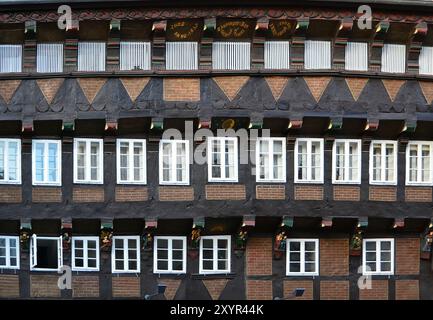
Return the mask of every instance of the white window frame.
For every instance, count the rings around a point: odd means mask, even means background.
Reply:
[[[433,75],[433,46],[423,46],[420,53],[419,58],[419,74],[426,75]]]
[[[290,45],[291,47],[290,41],[286,40],[287,41],[265,41],[264,46],[264,68],[267,69],[282,70],[286,70],[290,69]]]
[[[36,68],[38,73],[59,73],[63,72],[64,58],[64,47],[63,43],[55,42],[45,42],[37,44],[37,49]],[[44,53],[57,53],[61,54],[57,57],[55,57],[56,61],[57,66],[59,66],[60,70],[56,70],[54,71],[43,69],[41,64],[46,61],[42,55],[42,50],[44,50]],[[52,64],[54,61],[54,57],[50,56],[51,57],[47,57],[47,60],[51,60]],[[54,52],[48,50],[55,48]],[[48,67],[53,68],[53,64]],[[59,50],[59,52],[56,51]]]
[[[159,147],[159,185],[189,185],[190,181],[190,165],[189,140],[170,140],[166,139],[164,140],[160,140]],[[176,178],[177,156],[177,146],[178,142],[185,145],[186,177],[186,181],[178,181]],[[167,143],[171,144],[172,152],[170,167],[170,180],[166,181],[163,180],[163,145]]]
[[[72,239],[72,271],[99,271],[99,253],[100,249],[99,242],[100,241],[99,237],[85,236],[73,236]],[[76,258],[75,253],[75,245],[76,247],[75,241],[83,241],[83,258],[82,256],[83,262],[84,267],[80,267],[76,266],[75,259]],[[88,256],[88,245],[89,241],[95,241],[96,245],[95,247],[96,253],[96,267],[89,267],[88,264],[89,257]]]
[[[140,236],[113,236],[112,241],[112,252],[111,256],[112,260],[111,259],[112,265],[112,274],[121,273],[140,273],[141,268],[140,253],[141,246],[140,241]],[[120,270],[116,269],[115,258],[115,240],[123,240],[123,262],[124,268]],[[135,248],[137,253],[137,269],[129,269],[129,253],[128,240],[136,240],[137,247]]]
[[[200,239],[199,265],[199,274],[227,274],[231,272],[231,235],[220,235],[218,236],[202,236]],[[203,240],[209,240],[209,239],[213,240],[213,270],[203,270]],[[218,250],[218,241],[219,239],[227,240],[227,263],[228,269],[222,270],[218,270],[218,260],[217,256]]]
[[[295,140],[294,161],[294,179],[295,183],[323,184],[324,178],[324,140],[321,138],[299,138]],[[311,146],[312,142],[320,142],[320,170],[319,179],[313,180],[311,178]],[[298,168],[299,167],[298,160],[298,146],[299,142],[307,142],[307,179],[298,179]]]
[[[4,179],[0,179],[0,184],[11,184],[18,185],[22,183],[22,179],[21,156],[22,158],[21,151],[21,140],[19,139],[0,139],[0,142],[2,142],[5,144],[4,151],[5,151],[3,156],[4,162]],[[9,177],[9,160],[8,162],[9,156],[9,144],[12,143],[17,143],[17,161],[16,165],[17,169],[17,179],[15,180],[10,180]]]
[[[0,61],[0,73],[18,73],[22,72],[23,60],[23,46],[19,44],[20,45],[12,44],[1,44],[0,47],[0,58],[4,58],[3,54],[4,55],[3,51],[7,50],[12,51],[17,51],[14,53],[18,53],[19,58],[15,61],[9,61],[13,59],[4,59],[2,63],[2,61]],[[12,68],[13,66],[17,68],[13,69]],[[13,53],[9,52],[9,54],[15,54]]]
[[[363,239],[362,248],[362,269],[363,275],[393,275],[394,273],[395,257],[395,253],[394,238],[369,238]],[[391,242],[391,248],[390,250],[391,254],[391,271],[381,271],[381,251],[379,250],[381,242]],[[376,242],[376,271],[367,271],[366,250],[366,242]]]
[[[362,148],[361,140],[357,139],[336,139],[333,144],[332,155],[332,184],[360,184],[361,182],[362,156],[362,152],[361,148]],[[351,143],[356,143],[358,148],[356,156],[358,157],[358,175],[355,179],[351,180],[347,179],[341,180],[337,180],[337,143],[344,143],[344,150],[345,148],[344,155],[344,176],[347,177],[349,176],[349,148]]]
[[[119,68],[121,71],[140,70],[151,70],[151,43],[148,41],[120,41]],[[143,65],[131,67],[132,65],[131,61],[133,60]],[[140,55],[136,53],[142,50],[142,55],[140,58]],[[134,69],[134,67],[138,67],[138,69]],[[136,60],[141,59],[141,62]]]
[[[155,236],[154,239],[153,270],[153,274],[182,274],[186,273],[186,266],[187,262],[186,253],[187,252],[186,237],[182,236]],[[173,270],[173,248],[172,246],[173,240],[179,240],[183,242],[182,249],[183,254],[182,259],[182,266],[183,266],[182,270]],[[157,244],[159,240],[167,240],[168,242],[167,252],[168,256],[167,255],[167,260],[168,270],[162,270],[158,269],[158,261],[160,260],[158,257],[158,246]],[[175,249],[178,250],[180,249]]]
[[[32,181],[34,186],[62,186],[62,149],[61,140],[41,140],[34,139],[32,142]],[[48,181],[48,148],[50,144],[57,144],[57,171],[56,177],[57,175],[57,180],[53,182]],[[36,170],[36,144],[44,144],[44,157],[43,174],[44,176],[43,181],[37,181]]]
[[[60,269],[63,265],[63,251],[62,236],[56,237],[37,236],[36,234],[33,234],[31,238],[30,249],[30,270],[33,271],[59,271]],[[37,263],[37,241],[40,240],[44,240],[57,241],[57,250],[58,254],[57,258],[58,262],[58,267],[56,268],[38,268],[36,267]]]
[[[208,173],[208,182],[238,182],[238,153],[239,155],[238,146],[238,142],[237,137],[208,137],[207,147]],[[212,176],[212,157],[214,153],[213,151],[212,144],[213,141],[220,141],[220,156],[221,162],[220,166],[221,172],[221,177],[216,178]],[[225,146],[228,141],[233,141],[234,150],[234,154],[233,156],[234,160],[234,177],[227,177],[228,173],[226,170],[226,160],[224,154]]]
[[[409,141],[406,148],[406,185],[421,186],[429,186],[433,184],[433,155],[432,157],[433,149],[433,141]],[[430,162],[430,167],[428,168],[430,171],[430,180],[426,182],[420,181],[420,178],[422,174],[422,159],[421,154],[423,145],[429,146],[430,150],[430,156],[429,154]],[[416,170],[417,174],[417,181],[410,181],[410,147],[414,145],[418,146],[417,147],[417,166]]]
[[[20,268],[20,240],[18,236],[8,236],[0,235],[0,239],[5,239],[5,254],[6,264],[4,265],[0,265],[0,270],[3,269],[10,269],[19,270]],[[10,249],[11,250],[10,242],[13,238],[16,242],[16,259],[17,261],[16,266],[12,266],[11,263]]]
[[[303,238],[301,239],[286,239],[286,276],[319,276],[319,239],[311,239]],[[305,272],[305,242],[315,242],[315,272]],[[290,242],[299,242],[300,244],[300,262],[299,260],[300,268],[300,272],[290,272]]]
[[[370,144],[369,157],[369,183],[372,185],[397,185],[397,178],[398,174],[397,170],[398,166],[397,162],[398,156],[398,150],[397,141],[391,140],[372,140]],[[374,144],[381,144],[381,166],[385,165],[386,156],[384,151],[386,144],[392,144],[394,147],[394,168],[393,166],[394,174],[394,179],[391,181],[387,181],[384,179],[385,173],[385,168],[381,167],[381,179],[377,181],[373,180],[373,148]]]
[[[398,44],[385,43],[383,46],[381,56],[381,72],[392,73],[405,73],[407,66],[407,50],[408,50],[406,45]],[[401,65],[397,65],[395,61],[400,59],[402,57],[398,56],[401,52],[400,51],[404,48],[404,55],[403,53],[404,63]],[[387,59],[387,55],[396,55],[392,57],[393,63],[389,63],[389,59]]]
[[[166,41],[166,52],[165,56],[166,60],[166,70],[198,70],[199,60],[198,55],[199,49],[199,43],[195,41]]]
[[[107,65],[107,43],[103,41],[79,41],[78,43],[77,54],[77,70],[81,72],[102,72],[106,71]],[[87,63],[85,62],[88,58],[80,51],[84,49],[90,49],[85,47],[84,48],[81,46],[85,44],[96,44],[100,45],[103,49],[101,53],[101,59],[99,60],[103,60],[103,64],[101,64],[102,68],[98,68],[100,67],[99,62],[95,60],[94,62],[98,63],[97,68],[92,68],[91,70],[83,68],[83,66]]]
[[[309,70],[328,70],[332,68],[332,41],[328,40],[305,40],[304,47],[304,69]],[[317,60],[319,56],[320,56],[320,61]],[[308,50],[314,50],[311,52]],[[310,59],[313,57],[314,55],[314,59]]]
[[[104,178],[104,148],[103,139],[87,138],[74,138],[74,157],[73,155],[74,161],[74,184],[103,184]],[[91,161],[91,142],[95,142],[99,143],[100,149],[98,160],[99,175],[99,179],[95,180],[90,180],[91,174],[91,166],[89,165]],[[85,159],[85,163],[86,167],[85,172],[85,176],[83,180],[78,180],[78,153],[77,155],[78,147],[78,143],[83,142],[86,144]]]
[[[368,42],[347,42],[345,50],[345,70],[356,71],[368,71],[368,64],[369,60],[368,49]]]
[[[286,138],[282,138],[276,137],[275,138],[261,137],[262,138],[257,138],[256,143],[256,182],[282,183],[286,183]],[[261,156],[260,147],[260,143],[266,141],[270,144],[269,145],[268,155],[269,159],[267,168],[270,175],[272,178],[274,175],[274,167],[273,163],[274,149],[274,142],[280,141],[282,144],[282,178],[276,178],[264,179],[260,178],[260,154]]]
[[[217,70],[251,70],[251,42],[243,41],[217,41],[212,43],[212,69]],[[245,52],[245,56],[241,55]]]
[[[116,158],[117,166],[116,164],[117,172],[117,184],[134,184],[145,185],[147,182],[147,174],[146,159],[147,155],[146,150],[146,139],[117,139],[116,144]],[[139,180],[134,179],[134,143],[140,143],[143,150],[143,159],[141,164],[143,172],[143,179]],[[128,164],[127,168],[128,174],[128,179],[122,181],[121,174],[121,143],[128,143]]]

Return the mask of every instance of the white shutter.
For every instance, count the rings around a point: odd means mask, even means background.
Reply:
[[[361,42],[348,42],[346,46],[345,53],[345,70],[365,71],[369,70],[368,69],[368,47],[367,43]]]
[[[22,72],[22,45],[0,45],[0,73],[18,72]]]
[[[323,41],[305,40],[305,46],[304,65],[305,69],[331,69],[331,41]]]
[[[433,75],[433,47],[422,47],[421,52],[419,58],[419,74]]]
[[[265,69],[290,69],[290,41],[266,41],[264,49],[264,65]]]
[[[390,44],[384,44],[382,51],[382,55],[381,59],[382,63],[381,71],[384,72],[400,73],[404,73],[406,65],[406,45]]]
[[[45,73],[56,72],[63,72],[63,44],[55,43],[49,43],[45,44],[37,44],[37,72]]]
[[[120,42],[120,70],[132,70],[137,69],[146,70],[150,70],[151,58],[151,49],[150,42]]]
[[[106,44],[101,42],[78,42],[78,71],[105,71],[106,55]]]
[[[228,70],[250,70],[250,42],[214,42],[212,48],[212,59],[213,69]]]
[[[198,69],[198,42],[166,42],[166,70],[194,70]]]
[[[58,240],[58,269],[60,269],[63,265],[63,249],[62,240],[62,236],[59,236]]]
[[[31,269],[37,266],[37,238],[36,234],[33,234],[31,238],[30,249],[30,255],[31,259],[30,264]]]

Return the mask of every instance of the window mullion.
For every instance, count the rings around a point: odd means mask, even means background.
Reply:
[[[43,164],[43,181],[44,183],[48,182],[48,153],[49,143],[45,141],[44,146]]]
[[[226,179],[226,174],[225,167],[226,169],[225,162],[226,158],[225,157],[225,151],[226,143],[227,141],[223,138],[222,137],[219,141],[220,145],[220,150],[219,150],[221,162],[220,167],[221,165],[221,179]]]
[[[85,179],[86,181],[90,181],[91,173],[91,153],[90,155],[91,149],[91,142],[89,141],[85,141],[85,147],[86,145],[85,151],[86,149],[85,160]]]
[[[311,140],[308,140],[307,143],[306,153],[307,159],[307,181],[311,181],[312,171],[311,164],[312,166],[312,153]]]
[[[124,271],[129,271],[129,255],[128,240],[126,237],[124,240],[123,238],[123,242],[124,260]]]
[[[376,272],[382,272],[380,262],[380,242],[378,239],[376,242]]]
[[[274,150],[273,152],[274,146],[274,141],[271,139],[269,139],[268,142],[269,149],[268,160],[268,179],[271,180],[273,179],[274,175],[273,159],[274,155]]]
[[[83,239],[83,266],[86,268],[88,268],[88,241]]]
[[[127,179],[129,183],[130,182],[133,182],[134,178],[133,180],[134,175],[133,174],[134,170],[133,165],[133,141],[129,141],[128,144],[128,164],[129,168],[127,169],[128,175]]]
[[[218,241],[216,237],[215,239],[211,239],[213,240],[213,271],[217,271],[218,269],[218,249],[217,245]]]
[[[7,237],[5,237],[5,251],[6,249],[5,256],[6,260],[5,263],[5,267],[9,267],[11,266],[10,253],[10,239]]]
[[[10,142],[9,141],[5,141],[4,146],[4,156],[3,160],[4,176],[4,181],[6,181],[6,182],[10,180],[9,177],[9,161],[6,160],[9,158],[9,146]]]
[[[301,273],[305,273],[305,243],[304,241],[300,241],[300,269]]]
[[[345,176],[344,181],[350,181],[349,177],[350,175],[350,170],[349,166],[350,161],[349,160],[350,156],[349,152],[350,148],[350,143],[347,141],[345,141],[344,144],[345,153],[344,158],[344,163],[345,169],[344,167]]]
[[[177,161],[177,142],[171,142],[172,156],[170,170],[170,182],[177,182],[176,179]]]
[[[387,163],[386,162],[386,143],[382,143],[381,148],[381,164],[382,162],[381,171],[381,181],[384,182],[385,182],[386,172]]]
[[[417,181],[418,183],[422,182],[422,144],[418,144],[417,147],[417,156],[418,154],[417,161],[417,167],[418,165],[417,172]]]

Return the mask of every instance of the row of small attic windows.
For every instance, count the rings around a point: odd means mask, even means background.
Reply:
[[[249,70],[251,66],[251,44],[247,42],[214,42],[212,46],[212,68],[216,70]],[[198,70],[198,42],[166,42],[166,70]],[[120,42],[120,70],[151,70],[151,42]],[[106,42],[78,42],[78,71],[87,71],[96,72],[105,71],[106,63]],[[37,48],[37,73],[63,72],[64,58],[64,45],[60,43],[38,43]],[[313,70],[322,69],[332,69],[331,41],[325,41],[305,40],[304,68]],[[290,69],[290,41],[267,41],[264,47],[264,69],[279,70]],[[381,57],[381,72],[406,73],[406,46],[398,44],[384,44]],[[347,42],[345,57],[345,69],[353,71],[368,71],[368,44],[364,42]],[[22,72],[23,50],[22,45],[0,45],[0,73]],[[419,74],[433,75],[433,47],[423,47],[419,59]]]

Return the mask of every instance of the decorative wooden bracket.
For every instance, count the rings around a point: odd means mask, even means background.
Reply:
[[[302,128],[303,123],[303,119],[301,118],[297,119],[290,119],[288,126],[288,129],[298,129]]]
[[[36,57],[37,41],[36,37],[37,27],[36,21],[25,21],[25,38],[23,48],[23,67],[27,70],[34,71],[36,67]]]
[[[144,228],[142,237],[143,243],[143,249],[152,249],[153,245],[153,243],[154,233],[157,228],[158,224],[158,220],[157,217],[147,217],[145,220],[145,228]]]
[[[199,120],[198,128],[201,129],[199,128],[204,128],[209,129],[211,126],[211,119],[207,119],[201,118]]]
[[[416,74],[419,72],[419,58],[423,43],[428,31],[428,27],[426,22],[420,22],[415,26],[412,37],[408,46],[408,72]]]
[[[333,218],[331,217],[323,217],[322,219],[321,226],[322,228],[327,227],[332,227],[333,222],[332,221]]]
[[[111,67],[116,70],[119,69],[120,59],[120,30],[121,24],[120,20],[114,19],[110,21],[110,29],[107,44],[107,65]]]
[[[353,18],[344,18],[341,22],[337,33],[335,39],[334,43],[333,58],[332,60],[333,64],[333,68],[338,69],[345,69],[345,51],[349,35],[353,27]]]
[[[118,121],[115,119],[110,119],[112,120],[107,119],[106,122],[105,126],[105,130],[106,132],[114,134],[118,129]]]
[[[66,29],[65,37],[64,54],[64,61],[65,71],[74,71],[77,69],[78,55],[78,51],[79,29],[79,22],[75,21],[70,27]]]
[[[62,127],[62,131],[69,133],[73,132],[75,129],[75,120],[63,120]]]
[[[32,226],[31,219],[29,218],[21,218],[20,223],[20,241],[21,247],[24,252],[28,252],[29,248],[30,240],[30,238],[33,232],[32,231]]]
[[[246,243],[248,238],[248,234],[251,229],[255,227],[255,216],[253,215],[244,215],[242,224],[238,231],[236,235],[235,242],[235,249],[238,250],[244,250],[246,247]]]
[[[165,36],[167,24],[167,20],[157,21],[153,22],[152,29],[153,33],[152,50],[152,68],[156,70],[163,69],[165,65],[165,49],[166,41]]]
[[[163,118],[152,118],[152,119],[150,127],[151,130],[163,130],[164,126],[164,123]]]
[[[366,228],[368,225],[368,217],[359,217],[358,219],[357,228]]]
[[[399,228],[403,228],[405,224],[404,218],[395,218],[394,221],[393,227],[394,229]]]
[[[291,64],[293,69],[304,69],[304,49],[306,36],[309,25],[309,18],[298,18],[296,28],[292,38]]]
[[[389,21],[382,21],[377,24],[373,41],[371,42],[370,55],[370,69],[374,71],[381,71],[381,64],[382,50],[384,42],[385,37],[389,29],[390,25]]]
[[[404,127],[403,125],[402,132],[406,132],[411,133],[415,132],[415,131],[417,127],[417,120],[415,119],[407,119],[409,120],[405,120]]]
[[[249,129],[262,129],[263,127],[263,118],[259,118],[255,117],[250,119]]]
[[[262,69],[264,66],[264,46],[266,34],[268,30],[269,24],[269,18],[265,17],[257,19],[255,30],[253,37],[252,46],[252,58],[251,60],[253,69]]]
[[[63,218],[61,221],[61,230],[62,240],[63,250],[65,251],[69,251],[71,247],[72,229],[72,218]]]
[[[26,134],[31,133],[35,130],[34,129],[33,119],[27,118],[26,118],[22,120],[22,132]]]
[[[331,117],[328,128],[328,130],[338,130],[342,129],[343,123],[343,118],[341,117]]]
[[[101,219],[100,237],[101,245],[101,250],[109,251],[111,249],[113,232],[113,219],[107,218],[103,218],[105,219]]]
[[[379,125],[379,120],[377,119],[367,119],[367,120],[365,128],[366,131],[376,131],[378,129]]]

